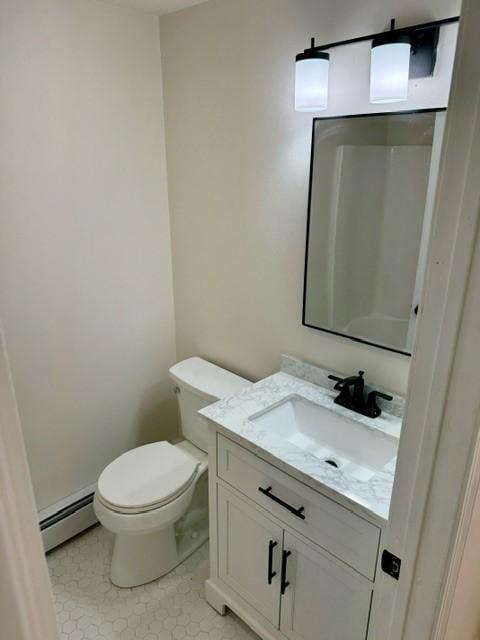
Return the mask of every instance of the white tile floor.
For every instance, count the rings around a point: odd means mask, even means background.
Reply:
[[[208,574],[208,544],[204,545],[181,565],[168,575],[147,585],[130,589],[120,589],[113,586],[108,579],[112,540],[112,535],[100,526],[97,526],[49,553],[47,559],[52,582],[61,640],[70,640],[250,640],[259,638],[246,625],[230,612],[224,617],[219,616],[204,600],[204,581]]]

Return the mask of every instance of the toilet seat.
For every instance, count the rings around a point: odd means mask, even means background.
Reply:
[[[125,514],[141,514],[160,508],[172,502],[185,493],[196,479],[199,461],[177,446],[172,445],[165,441],[142,446],[125,453],[108,465],[102,473],[98,481],[97,496],[100,502],[107,508],[115,512]]]

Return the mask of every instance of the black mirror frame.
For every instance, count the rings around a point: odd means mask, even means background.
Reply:
[[[357,343],[367,345],[409,357],[411,357],[412,353],[370,341],[347,334],[309,324],[306,320],[306,303],[308,271],[309,245],[309,238],[311,217],[312,195],[312,185],[314,162],[314,150],[316,122],[324,120],[331,120],[385,116],[416,114],[421,113],[444,112],[448,109],[444,107],[436,108],[414,109],[406,110],[362,113],[333,116],[317,117],[313,118],[311,142],[310,163],[310,171],[308,191],[308,205],[307,210],[306,233],[303,287],[302,316],[302,325],[306,327],[351,340]]]

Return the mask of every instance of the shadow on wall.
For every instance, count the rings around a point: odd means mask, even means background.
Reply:
[[[140,404],[138,411],[137,425],[135,435],[135,442],[133,446],[137,446],[166,439],[171,441],[178,437],[178,414],[176,398],[171,391],[166,398],[166,391],[164,385],[159,385],[156,387],[152,388]]]

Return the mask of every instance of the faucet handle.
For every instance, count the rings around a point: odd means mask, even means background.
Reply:
[[[332,375],[328,375],[328,378],[334,381],[339,382],[343,382],[343,378],[337,377],[339,376]]]
[[[343,386],[344,379],[334,375],[328,375],[328,378],[336,382],[335,386],[334,387],[335,390],[341,390]]]
[[[392,401],[393,397],[389,395],[379,391],[372,391],[368,394],[367,407],[370,413],[370,417],[374,418],[380,416],[382,410],[378,406],[376,402],[376,397],[381,398],[388,401]]]
[[[392,396],[379,391],[376,391],[372,392],[374,396],[382,398],[388,401],[392,401],[393,399],[393,397]]]
[[[328,375],[328,378],[339,383],[343,383],[347,378],[341,378],[332,374]],[[358,373],[358,377],[363,378],[365,372],[363,371],[359,371]],[[352,376],[352,380],[354,377],[356,376]]]

